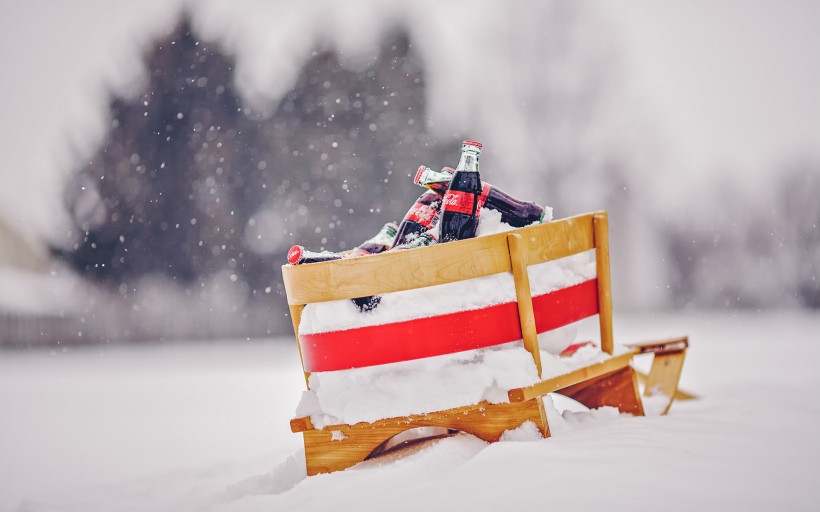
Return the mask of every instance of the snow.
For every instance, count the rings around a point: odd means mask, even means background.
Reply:
[[[300,435],[292,434],[287,426],[304,384],[293,339],[165,345],[93,347],[63,351],[0,352],[0,509],[30,512],[135,510],[212,511],[485,509],[529,507],[538,499],[557,509],[638,510],[662,505],[665,510],[720,509],[773,510],[818,510],[820,499],[816,462],[820,456],[820,408],[817,404],[820,317],[795,313],[701,314],[616,315],[616,339],[625,343],[689,333],[692,343],[684,368],[682,388],[700,396],[699,401],[675,402],[668,416],[639,418],[619,415],[612,409],[552,411],[547,400],[552,437],[545,440],[527,439],[525,428],[507,435],[511,440],[490,445],[470,436],[456,436],[369,461],[345,472],[305,478]]]
[[[506,390],[536,383],[537,375],[532,358],[521,345],[503,346],[414,361],[349,370],[311,374],[311,391],[303,391],[303,399],[296,411],[296,416],[309,415],[315,427],[343,423],[372,422],[379,419],[442,410],[477,403],[485,399],[492,403],[507,402]],[[441,393],[446,388],[449,392]]]
[[[530,421],[526,421],[517,428],[505,431],[501,436],[501,441],[504,442],[516,441],[521,442],[543,440],[543,436],[534,422]]]
[[[349,370],[312,373],[310,378],[311,390],[302,392],[302,398],[294,413],[296,417],[310,416],[312,424],[318,428],[345,423],[372,422],[379,419],[423,413],[474,404],[484,401],[492,403],[508,403],[507,390],[532,385],[538,381],[537,371],[531,356],[519,341],[503,345],[424,359]],[[560,375],[581,367],[605,360],[607,356],[594,347],[583,347],[572,356],[563,358],[541,350],[542,378]],[[555,332],[542,334],[538,339],[558,336],[573,341],[577,326],[569,326]]]

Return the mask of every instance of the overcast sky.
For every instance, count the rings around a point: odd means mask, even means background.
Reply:
[[[648,121],[661,144],[664,173],[696,187],[715,174],[762,184],[784,162],[808,158],[820,160],[820,36],[820,1],[706,1],[632,0],[621,2],[590,0],[586,4],[612,27],[633,99],[624,103],[625,127]],[[69,169],[65,163],[93,148],[103,130],[107,83],[116,86],[135,80],[140,45],[172,26],[179,3],[156,0],[114,3],[101,0],[63,2],[5,0],[0,23],[0,156],[0,215],[23,232],[46,234],[60,213],[62,175]],[[249,28],[265,2],[246,1],[229,3],[210,2],[197,4],[205,17],[239,8],[233,19],[248,19]]]
[[[766,173],[785,160],[806,157],[818,158],[820,152],[820,2],[808,0],[766,1],[709,1],[631,0],[627,2],[599,2],[618,30],[627,59],[628,72],[638,92],[654,110],[668,148],[670,165],[697,174],[732,171],[737,174]]]

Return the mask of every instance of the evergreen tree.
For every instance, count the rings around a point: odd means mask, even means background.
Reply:
[[[147,85],[137,98],[114,97],[110,102],[111,127],[101,147],[88,164],[81,168],[67,195],[70,210],[78,226],[81,239],[63,256],[82,273],[116,285],[149,273],[161,273],[183,283],[219,268],[236,266],[242,255],[241,237],[249,214],[256,208],[245,201],[246,186],[244,172],[253,165],[245,151],[247,130],[254,126],[243,116],[233,85],[233,59],[222,54],[216,45],[199,40],[193,32],[190,20],[185,16],[171,34],[146,53]]]
[[[251,218],[247,243],[255,253],[256,264],[250,264],[254,283],[278,282],[278,265],[270,265],[270,259],[283,263],[288,247],[298,243],[313,249],[344,250],[357,245],[371,236],[387,221],[399,221],[423,190],[412,183],[412,177],[420,164],[438,167],[458,164],[460,140],[440,141],[427,133],[424,68],[406,33],[400,30],[386,37],[370,66],[360,71],[345,68],[332,48],[315,51],[303,68],[295,83],[270,116],[261,121],[258,141],[249,147],[256,161],[266,170],[257,177],[262,183],[253,190],[267,190],[269,194],[261,211]]]
[[[794,272],[793,280],[796,295],[802,306],[816,310],[820,309],[820,200],[820,164],[809,162],[804,162],[787,169],[779,175],[780,202],[784,219],[781,229],[784,233],[785,247],[780,250],[787,253],[791,248],[793,261],[789,263]]]
[[[159,272],[184,285],[227,267],[249,284],[254,294],[273,286],[281,291],[279,268],[289,247],[297,242],[313,249],[339,250],[352,247],[373,235],[385,221],[399,221],[422,190],[411,183],[417,165],[455,165],[458,157],[458,139],[439,144],[427,131],[423,66],[404,31],[387,36],[367,70],[345,69],[332,48],[315,51],[305,64],[293,87],[269,113],[250,120],[243,113],[233,86],[233,62],[212,43],[199,41],[186,17],[168,37],[154,45],[144,58],[148,72],[147,86],[137,98],[114,97],[110,104],[111,128],[98,152],[77,174],[66,196],[80,235],[72,249],[61,254],[80,272],[126,290],[142,276]]]

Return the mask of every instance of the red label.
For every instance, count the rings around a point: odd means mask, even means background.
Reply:
[[[475,199],[475,195],[469,192],[449,190],[443,199],[442,207],[442,211],[462,213],[465,214],[472,215]]]
[[[477,206],[476,211],[480,213],[480,211],[483,207],[485,203],[491,188],[491,184],[484,183],[482,186],[482,190],[481,194],[478,198],[478,202]]]
[[[405,218],[406,220],[415,222],[425,227],[430,227],[431,224],[436,214],[436,209],[429,205],[416,203],[408,212]]]

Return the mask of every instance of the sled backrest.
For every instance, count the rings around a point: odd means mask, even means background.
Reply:
[[[526,267],[594,249],[596,253],[597,283],[591,292],[597,296],[597,307],[584,315],[599,314],[602,350],[611,354],[613,349],[607,214],[603,211],[590,213],[501,233],[411,250],[386,253],[367,257],[283,267],[283,279],[297,341],[302,310],[306,304],[374,295],[433,286],[511,271],[514,277],[520,326],[525,346],[532,354],[540,374],[540,355],[537,338],[536,323]],[[561,304],[549,307],[568,307],[572,304]]]

